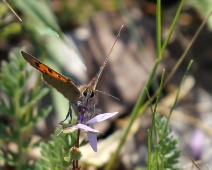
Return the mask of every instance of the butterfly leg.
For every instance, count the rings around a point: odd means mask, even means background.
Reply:
[[[70,102],[69,103],[69,109],[65,119],[58,124],[61,124],[68,119],[69,115],[71,120],[72,120],[72,107],[74,104]]]

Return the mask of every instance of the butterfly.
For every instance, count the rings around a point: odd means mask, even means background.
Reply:
[[[120,35],[121,30],[123,26],[122,26],[111,49],[99,71],[93,79],[87,84],[82,85],[78,86],[70,79],[64,76],[51,68],[34,57],[30,54],[24,51],[20,51],[24,59],[32,66],[38,70],[42,73],[43,80],[48,84],[53,87],[61,93],[64,97],[68,99],[70,103],[75,103],[81,98],[85,98],[83,99],[89,100],[95,96],[96,88],[103,71],[108,61],[110,55]],[[67,115],[66,117],[65,121],[67,119]]]
[[[107,60],[106,60],[101,68],[99,73],[87,84],[81,85],[82,86],[77,86],[72,80],[64,76],[51,68],[34,57],[30,54],[24,51],[21,51],[21,53],[23,57],[30,65],[34,67],[42,73],[42,77],[45,82],[56,89],[57,90],[66,98],[68,99],[70,103],[75,103],[82,97],[87,99],[88,100],[91,98],[93,98],[95,93],[96,87],[98,83],[99,78],[107,62]]]

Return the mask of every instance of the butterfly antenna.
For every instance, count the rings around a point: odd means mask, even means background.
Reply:
[[[22,20],[18,15],[9,4],[6,0],[3,0],[3,1],[12,12],[19,21],[23,21]]]
[[[122,28],[120,28],[115,40],[112,47],[109,52],[103,64],[98,73],[98,75],[96,79],[97,80],[94,85],[94,89],[95,89],[98,82],[99,77],[101,76],[102,72],[108,61],[109,57],[115,46],[116,42],[117,42],[119,37],[120,37],[120,34],[124,26],[123,24],[121,27]]]
[[[103,64],[102,68],[104,68],[108,61],[110,55],[113,50],[113,49],[115,45],[118,40],[118,39],[120,36],[120,34],[124,25],[122,25],[120,29],[114,42],[112,47],[107,56]],[[101,71],[102,71],[102,70],[101,69]]]
[[[122,101],[120,99],[112,95],[105,92],[98,90],[94,90],[97,92],[99,92],[107,95],[108,96],[109,96],[119,101]]]

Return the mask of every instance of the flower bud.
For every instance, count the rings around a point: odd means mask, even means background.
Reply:
[[[80,149],[74,146],[70,149],[70,154],[69,152],[70,156],[70,159],[73,160],[79,160],[80,159],[82,155],[80,150],[78,150]]]

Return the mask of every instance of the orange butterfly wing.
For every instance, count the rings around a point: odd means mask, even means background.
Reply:
[[[46,82],[50,85],[56,89],[66,97],[70,102],[74,102],[75,101],[79,98],[81,94],[77,86],[69,79],[57,72],[52,69],[28,53],[21,51],[21,53],[25,60],[38,70],[43,73],[42,75],[45,82]]]

